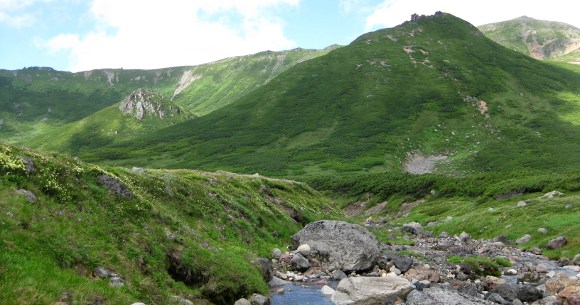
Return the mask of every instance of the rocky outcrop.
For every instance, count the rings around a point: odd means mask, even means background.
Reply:
[[[324,220],[311,223],[307,225],[299,232],[291,238],[295,246],[306,244],[310,246],[311,252],[311,256],[318,258],[324,268],[330,270],[339,269],[346,272],[367,270],[373,267],[379,255],[379,243],[375,236],[365,228],[361,226],[339,221],[334,221]]]
[[[407,280],[401,277],[395,276],[388,276],[386,277],[351,277],[341,280],[338,285],[335,293],[332,297],[332,302],[337,305],[344,305],[348,304],[353,305],[390,304],[392,304],[398,300],[404,300],[408,293],[414,289],[413,285]]]
[[[141,88],[134,91],[121,102],[119,109],[124,115],[130,115],[139,120],[143,119],[146,116],[153,116],[162,119],[168,116],[172,116],[181,114],[181,110],[176,106],[169,102],[165,102],[162,95],[152,90],[144,89]]]

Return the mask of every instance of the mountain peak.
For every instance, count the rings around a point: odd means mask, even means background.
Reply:
[[[167,115],[172,116],[181,114],[181,110],[177,106],[164,102],[164,97],[156,91],[148,89],[139,88],[134,91],[121,102],[119,109],[124,115],[131,115],[140,120],[147,115],[158,117],[162,119]]]

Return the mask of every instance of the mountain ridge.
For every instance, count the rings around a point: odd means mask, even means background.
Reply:
[[[574,122],[562,121],[559,112],[576,111],[580,78],[576,73],[535,61],[519,53],[504,48],[485,37],[476,27],[452,15],[442,13],[436,16],[406,22],[396,28],[380,30],[362,35],[346,46],[292,68],[269,83],[234,103],[199,119],[169,127],[154,135],[115,147],[104,148],[98,153],[82,154],[90,160],[123,164],[141,164],[143,157],[168,167],[201,167],[209,170],[224,169],[246,172],[259,172],[271,175],[307,175],[321,172],[401,170],[409,153],[425,155],[446,155],[449,159],[440,165],[450,173],[461,174],[466,170],[486,171],[500,169],[508,163],[510,168],[535,166],[547,169],[559,163],[573,164],[577,158],[572,154],[556,152],[553,143],[561,143],[573,150],[579,131]]]

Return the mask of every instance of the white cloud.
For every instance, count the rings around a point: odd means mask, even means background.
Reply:
[[[284,36],[282,21],[269,12],[279,6],[287,6],[298,5],[299,0],[258,0],[248,1],[226,0],[165,0],[161,1],[121,0],[93,0],[91,14],[97,22],[93,30],[87,34],[59,34],[43,44],[51,50],[69,52],[70,71],[78,71],[99,68],[156,68],[172,66],[199,64],[227,57],[258,52],[269,49],[278,50],[293,47],[294,43]]]
[[[38,2],[48,2],[51,0],[0,0],[0,22],[9,26],[18,28],[31,26],[35,24],[36,18],[32,12],[27,11],[28,8]]]
[[[385,0],[367,17],[366,30],[376,29],[380,27],[393,27],[409,19],[412,13],[431,15],[437,11],[450,13],[477,26],[484,24],[512,19],[525,15],[532,18],[565,22],[580,27],[580,19],[577,14],[577,9],[574,1],[564,0],[551,0],[548,5],[544,0],[512,0],[508,1],[502,0],[470,1],[460,0]]]

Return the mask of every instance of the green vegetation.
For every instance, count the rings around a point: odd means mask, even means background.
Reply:
[[[147,303],[168,304],[172,295],[208,299],[217,304],[230,304],[238,298],[256,291],[266,293],[266,285],[253,261],[257,257],[270,255],[272,248],[283,246],[302,224],[321,218],[336,217],[340,214],[329,205],[330,201],[302,183],[226,173],[208,173],[186,170],[147,170],[143,173],[122,168],[100,167],[83,163],[75,159],[53,154],[41,154],[5,145],[0,145],[0,280],[0,296],[6,304],[34,303],[50,305],[70,291],[73,303],[86,303],[99,299],[109,304],[128,304],[140,300]],[[108,280],[98,279],[90,274],[99,265],[120,274],[126,285],[120,288],[109,287]],[[29,202],[19,189],[26,189],[38,197],[37,201]]]
[[[501,271],[497,260],[492,260],[488,258],[479,256],[463,257],[456,256],[448,257],[448,262],[461,265],[462,266],[462,270],[474,275],[481,276],[501,276]]]
[[[411,154],[449,156],[436,168],[442,173],[457,175],[482,172],[528,170],[550,172],[579,170],[580,130],[576,123],[562,117],[580,107],[576,97],[580,92],[580,74],[557,66],[540,62],[505,48],[487,39],[474,27],[459,18],[444,14],[363,35],[349,45],[295,66],[263,86],[235,102],[200,118],[171,126],[138,139],[89,151],[79,151],[79,157],[94,162],[124,166],[143,165],[176,168],[224,169],[244,173],[259,173],[272,176],[300,177],[339,173],[400,171]]]
[[[551,59],[573,63],[577,57],[571,54],[577,46],[578,41],[580,41],[580,29],[566,23],[538,20],[524,16],[506,21],[479,26],[479,29],[489,38],[506,47],[535,58],[540,59]]]
[[[325,54],[338,46],[333,46],[323,50],[297,49],[279,52],[264,52],[247,56],[230,58],[211,63],[190,67],[176,67],[153,70],[104,69],[75,73],[56,71],[50,68],[33,67],[14,71],[0,70],[0,136],[4,141],[25,143],[27,145],[37,145],[38,140],[34,140],[30,143],[25,142],[31,137],[51,134],[54,128],[78,121],[121,100],[137,88],[147,88],[155,90],[185,110],[200,116],[222,107],[263,85],[282,72],[303,61]],[[92,133],[70,125],[67,129],[75,132],[80,137],[92,137]],[[50,148],[70,152],[75,142],[61,146],[55,146]],[[55,132],[62,135],[62,129]]]
[[[532,240],[522,246],[527,249],[538,247],[544,249],[544,254],[552,258],[571,257],[580,252],[580,225],[577,220],[580,214],[580,176],[579,172],[563,173],[549,173],[520,171],[477,174],[460,177],[452,177],[434,174],[416,175],[397,173],[373,174],[359,174],[319,177],[308,180],[309,185],[319,190],[325,190],[327,195],[339,201],[345,201],[342,208],[350,202],[365,200],[370,201],[366,210],[372,209],[374,202],[387,202],[384,208],[370,215],[363,212],[358,220],[362,221],[370,216],[374,219],[384,219],[400,224],[416,221],[424,225],[431,224],[428,229],[437,235],[443,231],[457,235],[464,231],[470,233],[473,237],[491,239],[498,236],[504,236],[512,242],[526,234],[531,234]],[[397,244],[408,242],[398,232],[373,232],[384,242]],[[552,239],[560,235],[565,237],[570,241],[564,248],[553,250],[545,249],[545,245]],[[555,190],[560,191],[564,195],[547,198],[542,195]],[[516,206],[519,201],[524,201],[528,204],[523,207]],[[548,233],[537,232],[539,228],[546,228]]]

